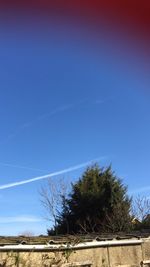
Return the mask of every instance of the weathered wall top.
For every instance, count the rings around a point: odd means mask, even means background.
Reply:
[[[111,236],[107,237],[97,236],[70,236],[50,238],[50,237],[20,237],[0,237],[0,267],[6,267],[10,266],[15,267],[76,267],[150,267],[150,237],[130,236]]]

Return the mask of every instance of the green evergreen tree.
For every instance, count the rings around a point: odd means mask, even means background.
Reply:
[[[130,227],[131,221],[130,213],[131,201],[127,194],[127,187],[123,185],[122,181],[118,178],[117,178],[112,170],[111,166],[102,169],[97,165],[93,165],[95,166],[90,167],[84,172],[82,176],[76,183],[72,185],[72,191],[67,199],[63,198],[62,207],[62,211],[60,215],[57,219],[57,232],[62,234],[69,233],[87,233],[103,231],[103,232],[107,232],[128,231]]]

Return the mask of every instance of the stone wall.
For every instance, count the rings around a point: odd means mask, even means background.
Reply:
[[[58,266],[67,267],[115,267],[150,267],[150,239],[143,239],[143,242],[138,244],[129,244],[121,245],[119,244],[111,245],[111,241],[109,245],[102,245],[100,241],[100,245],[95,247],[89,247],[83,246],[82,248],[76,247],[64,249],[64,248],[53,249],[49,249],[44,251],[35,251],[34,249],[29,251],[18,250],[10,249],[0,248],[0,267],[10,267],[8,266],[16,267],[14,266],[21,267],[60,267]]]

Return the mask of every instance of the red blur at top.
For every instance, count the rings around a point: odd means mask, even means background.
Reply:
[[[54,1],[48,0],[27,0],[23,1],[17,0],[6,0],[2,1],[0,0],[0,8],[14,8],[21,9],[38,10],[43,13],[44,12],[48,13],[53,14],[57,13],[65,16],[75,16],[75,19],[81,18],[85,19],[89,23],[97,23],[103,19],[109,23],[115,23],[120,26],[126,27],[127,30],[134,30],[138,34],[146,37],[150,40],[150,1],[148,0],[96,0],[52,0]]]

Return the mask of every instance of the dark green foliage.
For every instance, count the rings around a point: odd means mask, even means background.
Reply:
[[[121,180],[116,177],[112,170],[110,166],[105,169],[100,169],[98,165],[93,165],[95,166],[90,167],[84,172],[82,176],[76,183],[72,185],[72,191],[67,199],[63,198],[62,207],[62,211],[60,216],[57,221],[57,231],[62,234],[69,233],[87,233],[103,231],[103,232],[107,232],[128,231],[130,227],[130,209],[131,201],[127,195],[127,187],[123,185]],[[48,232],[51,234],[51,231]]]
[[[150,214],[149,214],[143,219],[142,224],[142,228],[145,229],[149,229],[150,231]]]

